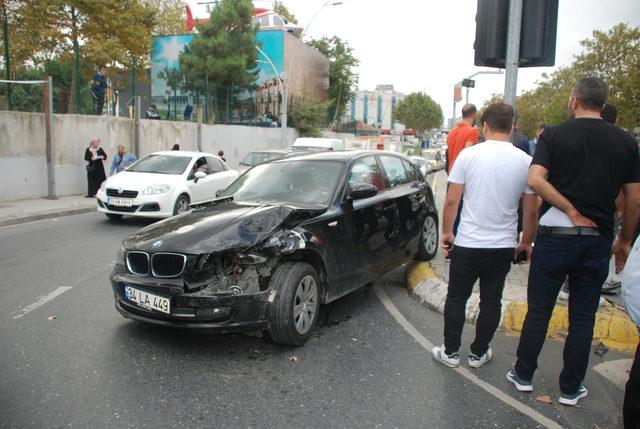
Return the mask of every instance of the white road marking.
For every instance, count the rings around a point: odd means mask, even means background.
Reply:
[[[39,297],[35,302],[21,309],[13,318],[17,319],[21,318],[30,312],[36,309],[57,297],[58,296],[73,288],[70,286],[61,286],[56,289],[47,295]]]
[[[35,302],[17,311],[13,318],[14,319],[19,319],[23,317],[27,314],[59,296],[65,292],[85,281],[95,274],[111,267],[115,262],[115,260],[111,260],[108,264],[94,269],[88,274],[76,280],[72,286],[61,286],[56,289],[47,295],[38,297]]]
[[[453,369],[455,371],[506,404],[548,428],[562,428],[562,426],[546,417],[535,410],[511,397],[492,385],[482,380],[469,370],[462,367],[458,367]],[[386,309],[402,327],[406,332],[414,338],[416,342],[430,354],[434,345],[415,328],[402,314],[381,287],[376,285],[374,288],[376,294]]]

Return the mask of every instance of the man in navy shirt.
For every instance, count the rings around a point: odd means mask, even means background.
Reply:
[[[107,86],[107,82],[105,74],[106,70],[105,65],[100,65],[96,73],[93,78],[91,91],[94,100],[95,112],[97,115],[101,115],[103,109],[105,93]]]

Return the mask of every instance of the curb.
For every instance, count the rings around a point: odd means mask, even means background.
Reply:
[[[609,303],[601,304],[596,316],[593,341],[598,341],[615,350],[626,352],[631,352],[635,351],[639,341],[638,330],[636,326],[628,317],[624,311]],[[437,312],[443,314],[446,299],[448,284],[436,276],[435,272],[429,262],[419,262],[409,268],[407,275],[407,286],[409,294],[420,303]],[[502,313],[499,326],[509,335],[519,335],[527,312],[527,302],[502,299]],[[568,331],[568,307],[558,303],[554,309],[547,333],[548,338],[564,338]],[[467,303],[466,314],[467,323],[475,324],[479,310],[479,293],[473,292]]]
[[[24,223],[47,219],[91,212],[96,210],[96,206],[86,207],[60,210],[30,215],[23,216],[0,220],[0,227],[9,226]]]

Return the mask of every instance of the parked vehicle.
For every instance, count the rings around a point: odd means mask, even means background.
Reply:
[[[276,149],[259,149],[250,152],[246,155],[244,159],[240,162],[239,167],[239,172],[242,173],[252,167],[275,159],[280,158],[286,155],[288,151]]]
[[[102,185],[96,196],[97,202],[97,209],[111,219],[120,219],[124,215],[155,218],[164,218],[189,211],[190,204],[209,201],[215,198],[217,191],[224,189],[239,176],[238,172],[229,168],[226,163],[218,157],[208,153],[179,151],[155,152],[140,159],[122,172],[107,179]]]
[[[287,157],[256,166],[238,178],[213,202],[197,206],[191,212],[148,226],[123,242],[110,277],[117,311],[127,318],[165,326],[207,329],[222,332],[248,331],[257,332],[267,331],[276,343],[300,346],[310,337],[316,323],[320,304],[329,303],[370,282],[415,257],[428,261],[436,255],[438,240],[438,218],[432,191],[406,156],[384,151],[341,151],[316,153]]]
[[[339,139],[319,138],[314,138],[302,137],[295,140],[292,146],[292,150],[307,150],[320,151],[343,150],[345,149],[345,145],[343,141]]]
[[[433,172],[438,171],[444,169],[445,165],[445,161],[442,155],[440,150],[436,149],[429,149],[424,151],[423,150],[423,155],[426,160],[430,165]]]
[[[418,167],[423,176],[425,177],[432,172],[431,166],[427,161],[427,160],[422,157],[418,156],[410,156],[410,158]]]

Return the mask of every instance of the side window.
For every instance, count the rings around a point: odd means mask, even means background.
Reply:
[[[207,164],[206,159],[203,157],[197,159],[193,167],[194,173],[197,172],[201,171],[206,173],[209,174],[209,168]]]
[[[348,182],[348,192],[363,184],[370,184],[375,186],[380,191],[384,190],[385,186],[383,177],[375,157],[369,156],[358,160],[352,165]]]
[[[401,159],[396,157],[390,156],[381,156],[380,158],[383,166],[391,187],[393,187],[408,183],[410,180],[407,176],[407,172],[406,172]]]
[[[206,158],[209,170],[208,173],[209,174],[225,171],[224,165],[217,159],[212,157],[208,157]]]
[[[408,179],[411,181],[417,181],[419,176],[416,170],[416,166],[412,165],[410,162],[403,159],[402,161],[406,171]]]

